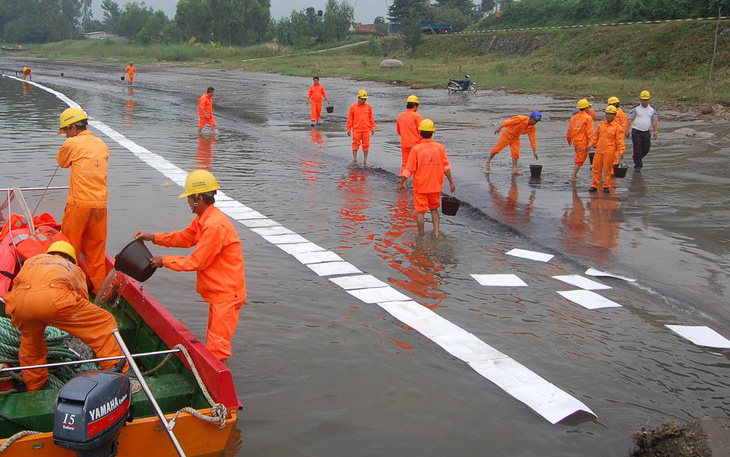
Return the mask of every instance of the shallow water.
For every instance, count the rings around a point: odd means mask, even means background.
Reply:
[[[316,131],[309,128],[305,78],[198,69],[142,68],[131,93],[110,65],[38,61],[31,62],[36,80],[67,95],[100,121],[185,170],[210,167],[228,195],[352,263],[508,355],[589,406],[599,419],[555,426],[379,307],[364,304],[242,225],[236,224],[244,246],[248,296],[233,343],[231,366],[243,406],[239,424],[242,443],[232,442],[229,455],[262,456],[297,455],[499,455],[625,456],[631,448],[631,433],[642,426],[653,427],[665,421],[728,415],[728,352],[697,347],[666,329],[665,324],[707,325],[727,336],[728,246],[726,232],[730,206],[724,191],[730,175],[718,165],[730,154],[729,125],[677,119],[660,122],[660,140],[654,143],[642,174],[629,173],[610,196],[588,194],[589,172],[585,166],[578,187],[568,184],[573,152],[563,141],[572,101],[483,91],[471,97],[431,90],[418,91],[422,114],[437,122],[437,139],[446,145],[462,205],[456,217],[442,217],[442,239],[417,238],[411,193],[396,191],[400,154],[394,123],[411,89],[332,79],[322,81],[336,108]],[[7,127],[0,143],[4,186],[45,186],[56,167],[55,152],[64,139],[56,134],[58,115],[66,105],[43,90],[0,77],[0,111]],[[95,130],[111,147],[108,251],[116,255],[137,229],[164,231],[184,228],[192,218],[185,201],[178,198],[180,187]],[[526,176],[510,178],[508,153],[495,157],[489,177],[482,172],[487,153],[496,140],[492,132],[501,118],[538,107],[547,118],[538,125],[538,148],[544,168],[539,183],[529,180],[529,156],[519,162]],[[194,276],[161,269],[145,284],[194,334],[204,336],[207,308],[195,291]],[[639,279],[635,285],[612,279],[597,280],[614,288],[600,293],[624,307],[590,311],[564,299],[555,291],[573,289],[550,276],[583,273],[588,266]],[[353,164],[344,124],[347,107],[360,87],[368,89],[378,125],[368,167]],[[209,84],[216,88],[215,109],[219,135],[197,137],[195,100]],[[470,274],[515,273],[530,285],[523,288],[482,288]],[[545,264],[503,255],[514,248],[551,252],[557,257]],[[713,133],[716,138],[700,141],[673,133],[680,126]],[[59,219],[62,198],[46,197],[42,208],[56,207]],[[6,72],[25,63],[2,57],[0,67]],[[66,185],[69,171],[59,170],[52,184]],[[189,252],[152,247],[153,253]]]

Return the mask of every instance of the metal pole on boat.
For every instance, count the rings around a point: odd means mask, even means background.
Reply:
[[[33,369],[46,368],[44,369],[92,363],[96,363],[106,361],[126,359],[126,356],[111,356],[109,357],[97,358],[63,362],[24,366],[14,367],[8,367],[0,369],[0,375],[5,372],[29,370]],[[132,357],[137,358],[143,357],[164,355],[182,352],[178,349],[168,349],[170,350],[165,350],[133,354]]]
[[[154,408],[158,416],[163,424],[168,435],[179,456],[186,457],[186,456],[170,425],[160,407],[151,392],[143,377],[141,372],[120,334],[118,329],[114,329],[113,333],[129,364],[136,376],[145,394]]]

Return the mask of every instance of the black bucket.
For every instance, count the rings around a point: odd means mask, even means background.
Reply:
[[[124,78],[126,77],[122,76],[120,77],[121,81],[124,81],[126,79]]]
[[[450,195],[444,195],[441,200],[442,212],[445,215],[452,216],[456,215],[461,204],[460,200]]]
[[[326,112],[329,113],[333,113],[334,107],[332,106],[326,106]]]
[[[614,164],[613,167],[614,174],[616,178],[623,178],[627,175],[628,166],[622,163],[618,163],[620,164]]]
[[[588,155],[590,165],[592,165],[595,152],[589,152]]]
[[[149,250],[141,239],[137,239],[128,244],[116,255],[114,268],[140,282],[146,281],[154,272],[157,269],[151,265],[150,261],[153,257]]]
[[[542,165],[530,165],[530,171],[532,180],[533,179],[540,179],[541,177]]]

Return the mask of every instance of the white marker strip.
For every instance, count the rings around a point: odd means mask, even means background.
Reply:
[[[470,274],[481,286],[496,287],[525,287],[529,285],[516,275],[512,274]]]
[[[287,253],[292,255],[296,253],[298,254],[303,253],[322,251],[326,250],[320,246],[308,241],[303,243],[283,244],[278,245],[278,247]]]
[[[371,275],[354,275],[352,276],[347,276],[334,278],[330,278],[331,281],[346,290],[362,289],[371,288],[386,287],[389,285]]]
[[[309,242],[306,238],[292,232],[292,234],[286,235],[266,236],[262,236],[265,240],[273,244],[277,245],[284,244],[288,244],[305,243]]]
[[[543,262],[549,262],[554,256],[550,254],[520,249],[513,249],[505,254],[507,255]]]
[[[267,236],[280,235],[293,234],[294,232],[282,226],[279,225],[275,226],[256,228],[250,229],[255,233],[256,233],[262,236]]]
[[[552,276],[553,278],[572,285],[581,288],[585,290],[600,290],[611,289],[611,287],[578,275],[561,275],[557,276]]]
[[[603,277],[607,277],[619,279],[629,282],[636,282],[636,279],[629,278],[600,271],[594,268],[590,268],[584,273],[589,276]]]
[[[266,218],[262,214],[262,218],[245,219],[237,218],[233,218],[242,224],[249,228],[260,227],[268,227],[280,225],[276,221]]]
[[[596,416],[586,405],[556,387],[526,368],[459,327],[413,301],[390,286],[348,290],[346,291],[367,304],[377,304],[401,321],[415,329],[470,365],[478,373],[496,384],[554,424],[581,410]],[[141,160],[159,171],[183,188],[187,173],[157,154],[152,153],[100,122],[93,121],[91,125],[128,150]],[[246,227],[265,227],[281,225],[274,221],[264,222],[270,219],[241,204],[229,204],[230,198],[219,191],[215,199],[222,203],[221,208],[228,216],[243,223]],[[349,269],[338,255],[330,251],[291,253],[295,258],[316,272],[315,268],[320,268],[320,272],[335,271],[339,268]],[[59,92],[36,83],[30,83],[53,94],[70,106],[80,106]],[[276,244],[280,248],[299,244]],[[249,219],[263,219],[255,224]],[[21,82],[20,78],[2,75]],[[486,365],[490,361],[495,363]]]
[[[349,262],[342,261],[340,262],[328,262],[305,265],[314,271],[317,275],[327,277],[325,276],[344,275],[363,273]]]
[[[585,290],[574,290],[572,291],[556,291],[563,297],[588,309],[593,310],[602,308],[621,307],[621,305],[606,298],[594,292]]]
[[[699,346],[722,349],[730,349],[730,341],[714,330],[706,326],[697,326],[669,325],[667,323],[666,327],[686,339]]]

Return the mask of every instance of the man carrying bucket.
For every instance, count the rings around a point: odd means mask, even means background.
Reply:
[[[579,181],[577,174],[580,168],[584,163],[587,157],[588,145],[594,130],[594,122],[587,112],[591,106],[587,99],[580,99],[577,104],[578,112],[571,117],[567,131],[566,138],[569,145],[573,145],[575,150],[574,169],[570,181],[575,182]]]
[[[107,172],[109,150],[106,144],[87,129],[88,116],[81,108],[71,107],[61,113],[59,134],[65,134],[67,138],[59,149],[56,158],[58,165],[62,168],[71,168],[69,190],[61,226],[61,232],[68,237],[76,252],[85,254],[88,267],[89,278],[93,285],[93,293],[99,293],[107,273],[106,269],[105,246],[107,235],[107,201],[108,197]]]
[[[406,110],[398,116],[396,126],[397,132],[400,136],[400,143],[402,154],[402,161],[400,175],[402,178],[412,147],[420,142],[421,137],[418,129],[423,117],[417,113],[420,103],[417,95],[412,95],[407,98]]]
[[[536,125],[541,119],[541,113],[537,111],[533,111],[529,116],[517,115],[503,121],[499,128],[494,131],[495,135],[499,133],[503,128],[505,129],[499,138],[498,142],[492,150],[490,155],[486,163],[486,172],[489,173],[491,160],[503,149],[508,146],[510,147],[512,159],[512,175],[523,175],[517,169],[517,163],[519,159],[520,147],[520,135],[527,134],[532,148],[535,160],[539,160],[536,150],[536,141],[535,137],[536,131]]]
[[[418,125],[422,141],[411,149],[407,164],[397,190],[403,190],[409,177],[413,175],[413,191],[419,236],[425,236],[425,212],[430,211],[434,228],[433,235],[439,237],[440,220],[438,210],[440,206],[440,199],[445,175],[449,179],[451,193],[455,192],[456,188],[451,175],[451,169],[444,146],[437,142],[433,141],[432,137],[435,131],[435,124],[429,119],[425,119]]]
[[[243,257],[240,238],[230,221],[214,204],[216,190],[220,188],[214,175],[208,171],[199,169],[192,172],[187,176],[184,191],[179,197],[187,197],[187,202],[195,216],[190,225],[185,230],[169,233],[150,233],[140,230],[135,233],[135,239],[150,241],[159,246],[188,248],[196,247],[190,256],[154,256],[149,263],[156,268],[164,266],[174,271],[197,271],[197,291],[209,306],[206,346],[214,356],[227,365],[227,360],[231,355],[231,341],[239,319],[239,312],[246,299],[246,289]]]
[[[318,124],[321,118],[322,100],[326,100],[329,105],[329,100],[325,91],[324,86],[320,84],[320,80],[318,76],[314,76],[313,79],[313,83],[308,90],[307,99],[307,105],[311,104],[310,108],[311,114],[311,128]]]
[[[624,130],[620,124],[615,121],[617,110],[615,106],[610,105],[605,108],[606,120],[601,122],[596,129],[595,133],[592,137],[588,148],[596,147],[596,150],[592,166],[593,172],[593,178],[589,192],[593,193],[597,191],[600,184],[602,173],[604,177],[603,192],[610,193],[610,184],[611,172],[614,156],[618,155],[622,160],[625,149],[624,142]]]
[[[93,349],[98,358],[124,356],[112,332],[118,327],[112,314],[90,302],[84,273],[77,265],[76,250],[67,241],[57,241],[50,246],[45,254],[39,254],[27,260],[13,282],[13,290],[5,296],[5,310],[12,320],[12,324],[22,333],[19,354],[20,367],[46,364],[48,351],[45,342],[45,328],[49,325],[59,328],[78,338]],[[43,368],[22,371],[27,391],[39,391],[48,379],[48,370]],[[117,360],[99,361],[102,370],[108,370],[115,367]]]
[[[206,124],[210,126],[213,133],[216,134],[216,122],[213,116],[212,107],[213,109],[213,98],[215,90],[213,87],[208,87],[206,93],[199,97],[198,105],[199,119],[198,133],[199,135]]]
[[[130,61],[128,66],[124,69],[127,75],[127,82],[129,88],[133,85],[133,81],[136,73],[137,73],[137,69],[136,68],[131,61]]]

